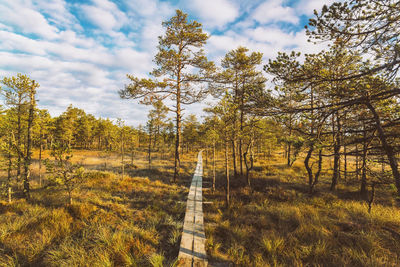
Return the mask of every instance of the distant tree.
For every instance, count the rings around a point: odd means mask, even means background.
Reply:
[[[152,149],[152,140],[154,135],[154,120],[155,120],[151,115],[151,113],[149,113],[148,118],[148,120],[146,124],[148,144],[147,155],[148,153],[148,164],[149,170],[151,167],[152,154],[151,156]]]
[[[231,132],[233,127],[235,127],[234,123],[234,111],[236,107],[233,103],[231,98],[232,96],[227,92],[220,101],[215,106],[205,109],[205,111],[211,114],[214,118],[215,122],[219,121],[216,127],[217,131],[220,138],[223,142],[224,146],[225,170],[226,185],[225,189],[225,199],[226,207],[228,208],[230,204],[230,176],[229,172],[230,166],[229,161],[229,145],[230,137],[229,133]]]
[[[129,132],[129,127],[125,126],[125,123],[121,118],[117,119],[118,132],[119,132],[118,136],[118,141],[120,150],[121,160],[121,168],[122,178],[124,178],[125,170],[125,158],[124,160],[125,152],[125,148],[126,144],[127,136]]]
[[[194,114],[190,114],[183,122],[183,139],[186,146],[186,152],[189,152],[189,148],[192,148],[198,140],[199,136],[198,132],[199,128],[199,124],[195,115]]]
[[[54,162],[47,159],[45,162],[47,173],[49,173],[49,181],[53,183],[56,186],[61,186],[67,191],[68,195],[68,203],[72,205],[73,199],[73,191],[77,189],[84,181],[84,168],[79,165],[71,163],[72,153],[70,148],[65,144],[55,144],[52,149],[51,156],[54,157]]]
[[[68,106],[66,111],[62,113],[59,117],[55,118],[55,137],[57,141],[66,144],[70,147],[76,145],[76,142],[79,137],[78,128],[78,121],[87,114],[82,109],[76,108],[71,105]]]
[[[13,150],[12,137],[12,133],[9,131],[14,127],[15,117],[15,109],[8,109],[4,114],[1,114],[0,121],[0,137],[1,135],[0,143],[0,147],[2,155],[6,160],[4,169],[7,171],[7,175],[6,190],[8,202],[11,203],[12,201],[12,173],[15,167],[15,163],[13,161],[16,155],[14,148]]]
[[[240,175],[243,175],[243,156],[244,150],[243,146],[244,130],[246,126],[246,117],[250,106],[249,103],[252,96],[256,92],[264,89],[266,80],[261,71],[256,68],[260,67],[262,62],[262,53],[258,52],[253,52],[249,53],[249,49],[245,47],[239,47],[236,49],[229,51],[221,61],[221,65],[223,69],[219,74],[215,76],[214,84],[218,96],[218,91],[224,95],[227,90],[232,95],[231,99],[235,106],[233,113],[233,124],[237,126],[232,128],[231,138],[232,154],[233,160],[234,176],[236,177],[238,173],[236,163],[238,154]]]
[[[13,146],[18,155],[17,170],[17,179],[20,171],[21,158],[23,158],[23,192],[24,196],[28,201],[30,198],[30,171],[32,148],[32,131],[35,117],[36,99],[35,100],[36,90],[39,86],[39,84],[25,75],[18,74],[17,77],[3,78],[2,82],[6,87],[4,90],[6,98],[6,102],[11,105],[15,106],[17,113],[17,134],[16,139],[13,135]],[[26,126],[26,139],[25,146],[21,148],[23,110],[25,107],[27,111]]]
[[[90,114],[82,113],[80,117],[77,118],[76,124],[76,128],[75,139],[77,144],[75,144],[84,149],[89,149],[92,141],[93,135],[93,130],[95,127],[95,118],[94,116]]]
[[[29,88],[28,79],[29,79],[26,75],[18,74],[17,77],[3,78],[0,82],[6,86],[2,89],[2,93],[4,96],[6,105],[12,108],[15,108],[15,127],[11,128],[11,133],[15,142],[13,144],[17,154],[17,170],[16,179],[18,183],[20,180],[23,154],[17,151],[24,151],[24,141],[23,143],[24,136],[23,136],[26,125],[24,122],[26,119],[29,100]]]
[[[140,79],[131,75],[127,76],[132,82],[124,87],[126,88],[120,91],[120,97],[125,98],[142,99],[141,103],[149,104],[158,99],[164,99],[168,97],[176,101],[175,109],[176,119],[176,129],[174,181],[178,178],[180,170],[181,128],[181,104],[190,104],[199,101],[204,98],[207,92],[201,85],[204,82],[211,76],[214,69],[214,64],[208,61],[202,49],[209,37],[206,33],[203,33],[201,24],[195,21],[189,22],[186,14],[179,10],[176,10],[176,15],[162,24],[166,29],[165,35],[159,37],[159,41],[158,52],[155,57],[155,62],[159,67],[150,74],[156,78],[161,78],[161,81],[156,79]]]
[[[46,110],[38,110],[37,113],[37,117],[36,122],[34,128],[34,136],[35,136],[38,143],[39,149],[39,185],[42,186],[42,159],[43,145],[45,138],[45,136],[49,134],[49,133],[52,128],[52,119],[48,111]]]
[[[203,125],[206,127],[203,138],[204,142],[208,145],[209,143],[212,147],[212,174],[213,172],[212,179],[212,191],[214,194],[216,187],[215,189],[216,183],[216,149],[217,143],[219,139],[218,128],[218,122],[219,124],[218,118],[215,114],[211,114],[211,116],[205,118]]]
[[[151,109],[148,116],[149,120],[150,118],[154,121],[152,121],[154,130],[154,138],[153,147],[159,150],[160,137],[161,133],[166,125],[166,120],[169,109],[165,106],[161,100],[157,100],[159,101],[155,101],[152,105],[152,111]]]

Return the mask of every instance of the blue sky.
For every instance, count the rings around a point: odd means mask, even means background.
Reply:
[[[0,78],[22,72],[42,84],[38,91],[39,107],[48,109],[52,115],[59,115],[70,104],[83,109],[87,112],[102,117],[121,118],[131,125],[137,125],[146,121],[148,107],[143,106],[134,101],[119,99],[117,91],[127,83],[126,74],[129,73],[144,78],[154,67],[152,60],[156,52],[157,37],[163,34],[161,23],[174,15],[176,9],[180,9],[189,14],[190,18],[202,22],[204,31],[211,35],[205,48],[207,55],[219,66],[221,58],[229,51],[241,45],[246,46],[252,51],[264,52],[264,62],[275,57],[278,51],[296,50],[305,53],[317,52],[322,48],[308,43],[304,31],[304,26],[312,15],[314,9],[320,10],[322,6],[334,2],[330,0],[170,0],[90,0],[86,1],[44,0],[0,0]],[[205,103],[200,103],[186,107],[185,114],[194,113],[200,116]]]

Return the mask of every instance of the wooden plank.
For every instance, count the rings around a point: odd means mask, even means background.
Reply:
[[[203,171],[201,150],[198,155],[198,160],[189,191],[183,229],[180,249],[178,257],[178,266],[191,267],[197,266],[200,267],[204,267],[208,265],[207,257],[205,249],[205,243],[206,239],[204,231],[204,223],[202,203],[202,175]]]

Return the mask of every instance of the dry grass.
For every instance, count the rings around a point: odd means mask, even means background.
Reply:
[[[120,160],[117,154],[110,154],[108,158],[100,157],[97,151],[76,151],[73,160],[82,164],[89,169],[86,182],[74,194],[74,204],[66,206],[67,196],[64,191],[50,187],[39,188],[37,181],[37,165],[34,166],[32,200],[28,203],[16,195],[12,204],[8,204],[4,201],[0,201],[0,266],[169,266],[175,264],[179,249],[179,245],[185,208],[185,196],[187,189],[184,185],[189,182],[190,176],[189,170],[194,164],[194,155],[188,155],[183,158],[183,171],[182,180],[177,184],[171,183],[173,162],[169,160],[155,160],[152,169],[147,169],[147,162],[144,155],[136,155],[133,167],[129,165],[130,161],[127,155],[126,175],[122,179],[120,173]],[[101,171],[93,169],[103,169],[104,159],[108,161],[108,171]]]
[[[346,184],[341,179],[338,191],[334,194],[328,191],[330,171],[324,172],[316,194],[311,197],[307,192],[306,175],[300,159],[290,168],[286,167],[282,158],[275,156],[269,159],[257,162],[252,182],[252,189],[244,188],[244,178],[232,178],[232,202],[229,210],[224,207],[224,180],[221,161],[218,166],[217,192],[213,194],[208,190],[204,193],[205,201],[213,201],[204,207],[207,242],[207,250],[212,264],[219,264],[237,266],[400,266],[400,209],[393,199],[391,188],[383,188],[378,192],[379,198],[370,215],[365,202],[360,199],[357,193],[358,185]],[[206,173],[212,173],[209,168]]]
[[[37,178],[37,161],[33,167],[32,201],[28,203],[17,197],[11,205],[0,201],[0,266],[170,266],[176,264],[184,215],[186,193],[196,162],[196,154],[183,155],[183,177],[177,184],[172,183],[173,165],[171,158],[161,159],[156,155],[150,170],[145,153],[137,153],[132,166],[128,153],[126,157],[126,176],[121,178],[121,164],[118,154],[93,151],[75,151],[74,162],[81,163],[89,170],[86,182],[74,194],[74,205],[66,205],[66,193],[60,189],[38,187]],[[308,195],[306,176],[301,158],[291,168],[285,167],[285,160],[277,155],[257,159],[252,178],[252,189],[246,188],[244,178],[231,178],[232,202],[229,210],[224,207],[224,184],[222,155],[218,155],[217,191],[213,194],[206,188],[203,200],[213,202],[204,206],[208,256],[212,264],[230,266],[400,266],[400,210],[392,195],[392,188],[379,188],[377,202],[369,215],[365,202],[357,194],[358,182],[340,180],[337,192],[332,193],[327,190],[331,173],[328,161],[324,162],[325,170],[313,196]],[[204,167],[206,182],[210,182],[211,164],[209,158]]]

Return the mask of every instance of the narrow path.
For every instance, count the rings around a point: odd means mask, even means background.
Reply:
[[[202,158],[202,152],[200,151],[198,155],[198,160],[194,175],[191,184],[188,196],[186,211],[181,242],[180,249],[178,257],[179,261],[179,266],[198,267],[203,266],[207,266],[208,263],[205,248],[205,242],[206,240],[204,230],[202,200],[202,177],[203,173]]]

